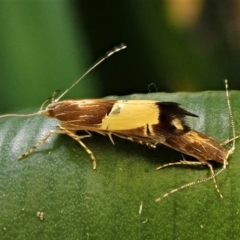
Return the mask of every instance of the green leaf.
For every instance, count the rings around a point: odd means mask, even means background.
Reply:
[[[107,137],[95,134],[90,138],[84,139],[84,143],[93,151],[97,160],[97,169],[93,171],[91,159],[82,147],[74,140],[64,135],[57,135],[52,137],[32,154],[21,161],[17,161],[17,157],[27,151],[45,135],[57,125],[57,121],[40,116],[25,118],[12,118],[0,119],[0,204],[1,208],[0,219],[0,233],[1,239],[235,239],[239,239],[240,180],[239,176],[240,162],[239,142],[237,139],[236,150],[229,160],[230,164],[225,172],[217,176],[217,181],[224,198],[220,199],[211,180],[207,182],[190,187],[173,194],[157,203],[154,200],[169,191],[187,183],[208,177],[211,173],[207,167],[195,167],[183,166],[171,167],[156,171],[156,167],[166,163],[179,161],[182,157],[180,153],[161,145],[154,149],[122,139],[114,138],[115,144],[113,146]],[[202,92],[200,93],[161,93],[141,95],[137,94],[120,98],[124,99],[151,99],[161,101],[173,101],[181,103],[183,108],[198,115],[199,119],[188,117],[187,122],[193,129],[203,132],[221,142],[232,137],[226,98],[224,92]],[[231,91],[231,99],[236,129],[240,133],[239,110],[240,99],[238,91]],[[45,216],[43,222],[36,216],[38,211],[44,212]],[[138,213],[142,202],[142,213]],[[216,166],[218,171],[222,166]]]

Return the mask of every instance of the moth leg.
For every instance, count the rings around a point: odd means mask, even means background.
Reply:
[[[117,133],[107,133],[106,136],[107,134],[113,144],[115,144],[112,138],[112,135],[116,136],[123,139],[130,140],[128,141],[136,142],[140,144],[148,146],[150,148],[156,148],[156,146],[158,143],[159,142],[155,142],[155,143],[149,140],[138,138],[137,138],[133,136],[127,136],[123,134]]]
[[[186,161],[185,159],[178,162],[170,163],[168,163],[163,165],[156,168],[156,170],[159,170],[166,167],[177,165],[190,165],[194,166],[199,165],[206,165],[205,163],[194,161]]]
[[[182,186],[172,190],[171,191],[167,193],[155,200],[157,202],[170,195],[171,194],[172,194],[178,191],[191,186],[194,185],[202,183],[212,179],[223,171],[225,169],[220,170],[218,173],[214,174],[216,175],[211,175],[210,177],[198,180],[198,181],[191,182],[184,185],[182,185]]]
[[[221,198],[223,198],[222,194],[221,193],[217,184],[216,178],[215,177],[220,173],[215,174],[212,166],[210,163],[204,160],[198,161],[200,162],[190,161],[186,161],[185,159],[183,160],[178,162],[165,164],[157,168],[157,170],[159,170],[165,167],[176,165],[182,165],[180,164],[186,165],[190,165],[194,166],[201,165],[206,165],[210,168],[211,174],[211,176],[207,178],[200,180],[192,182],[189,183],[175,189],[165,194],[161,197],[156,200],[156,201],[160,201],[161,199],[166,197],[169,195],[182,189],[199,183],[207,181],[211,179],[213,179],[213,180],[216,190]]]
[[[90,156],[93,162],[93,169],[96,169],[96,159],[94,155],[90,149],[80,140],[83,138],[88,137],[92,136],[90,135],[92,134],[87,131],[85,132],[89,133],[89,135],[85,135],[81,136],[76,135],[75,133],[68,130],[59,125],[59,127],[63,132],[64,133],[66,134],[78,142],[85,150]]]
[[[151,148],[156,148],[156,144],[154,144],[150,142],[143,141],[138,139],[136,139],[132,137],[128,137],[120,134],[112,133],[107,133],[108,136],[113,145],[115,145],[114,141],[112,137],[112,135],[119,137],[123,139],[129,140],[133,142],[136,142],[140,144],[145,145]]]
[[[236,136],[230,139],[228,139],[220,144],[222,146],[226,145],[231,142],[234,142],[236,139],[240,138],[240,135]],[[233,147],[228,151],[228,156],[234,153],[235,149],[235,145],[231,146]]]
[[[89,131],[85,130],[84,131],[88,134],[86,135],[81,135],[80,138],[92,137],[92,135]],[[61,126],[59,126],[62,130],[66,128],[62,128]],[[65,131],[64,132],[65,134]]]
[[[20,156],[19,155],[18,160],[20,160],[29,155],[37,148],[41,145],[45,143],[48,138],[53,134],[59,134],[64,133],[63,131],[58,129],[59,130],[51,130],[48,134],[44,136],[44,138],[39,141],[39,142],[26,152]]]
[[[206,165],[210,168],[212,178],[215,186],[216,190],[218,193],[221,199],[222,197],[223,199],[223,196],[220,191],[216,180],[216,176],[215,178],[216,175],[211,164],[210,163],[206,161]]]
[[[112,133],[109,133],[107,134],[109,138],[113,145],[115,145],[115,144],[112,137]]]

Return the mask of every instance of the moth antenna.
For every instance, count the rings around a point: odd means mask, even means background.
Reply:
[[[148,86],[148,92],[151,93],[152,93],[151,88],[153,87],[155,91],[155,92],[159,92],[158,91],[157,87],[155,83],[150,83]]]
[[[240,138],[240,135],[235,136],[234,138],[228,139],[219,145],[225,146],[223,145],[225,145],[231,142],[232,142],[237,139]]]
[[[71,89],[80,81],[90,72],[101,63],[109,57],[115,53],[120,51],[126,48],[127,47],[124,43],[120,43],[122,44],[116,46],[112,49],[106,52],[104,56],[99,59],[101,60],[98,61],[88,70],[73,84],[61,94],[58,98],[54,100],[54,98],[55,94],[60,90],[55,91],[51,97],[44,101],[40,108],[40,109],[38,112],[29,114],[9,114],[1,115],[0,118],[9,117],[24,117],[35,116],[41,114],[41,111],[43,111],[44,106],[49,99],[51,99],[53,103],[54,102],[58,102],[60,98],[61,98]]]
[[[1,115],[0,118],[9,117],[26,117],[40,115],[42,113],[44,106],[49,99],[52,99],[54,96],[56,92],[54,92],[53,96],[45,100],[42,104],[39,111],[35,113],[25,114],[9,114]]]
[[[1,115],[0,118],[9,117],[26,117],[40,115],[43,110],[44,106],[48,100],[49,101],[51,98],[52,102],[54,102],[54,98],[55,94],[60,90],[56,90],[51,97],[47,98],[42,104],[39,111],[35,113],[27,114],[9,114]]]
[[[26,117],[40,115],[40,112],[35,112],[37,113],[25,114],[9,114],[1,115],[0,118],[9,117]]]
[[[232,143],[233,141],[231,149],[228,152],[230,156],[234,151],[235,149],[235,140],[239,137],[236,137],[235,123],[234,122],[232,110],[230,100],[230,98],[228,86],[228,80],[226,79],[225,81],[226,95],[228,107],[229,114],[231,126],[232,128]]]
[[[67,92],[71,89],[80,81],[89,73],[96,67],[109,57],[115,53],[120,51],[126,48],[127,46],[125,44],[121,43],[121,44],[116,46],[112,49],[106,52],[104,56],[100,58],[100,60],[98,61],[91,67],[74,83],[67,89],[56,99],[55,98],[54,102],[58,102]]]

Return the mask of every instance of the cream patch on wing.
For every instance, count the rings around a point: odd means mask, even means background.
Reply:
[[[171,122],[171,123],[175,128],[179,130],[183,130],[184,128],[184,127],[180,119],[176,118],[174,118]]]
[[[102,119],[102,124],[100,125],[100,129],[105,130],[111,131],[128,130],[143,127],[148,124],[150,125],[159,123],[159,118],[160,110],[155,101],[145,100],[118,100],[113,106],[109,114]]]

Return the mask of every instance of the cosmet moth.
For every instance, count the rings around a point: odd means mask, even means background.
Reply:
[[[198,116],[180,107],[180,104],[175,102],[162,102],[150,100],[122,100],[94,99],[60,100],[61,98],[99,64],[115,53],[126,48],[126,45],[121,44],[108,52],[81,77],[62,93],[58,98],[54,98],[55,92],[51,98],[51,102],[44,110],[44,105],[49,99],[43,103],[39,111],[31,114],[9,114],[0,116],[0,118],[5,117],[24,117],[38,115],[43,115],[47,117],[59,119],[59,123],[56,129],[51,130],[47,135],[26,152],[17,158],[21,159],[29,155],[38,147],[44,143],[52,134],[66,134],[78,142],[86,151],[90,156],[93,162],[93,169],[97,168],[96,159],[92,151],[84,144],[82,140],[87,137],[91,137],[93,132],[108,136],[113,144],[113,136],[115,136],[145,145],[151,148],[155,148],[159,144],[163,144],[184,154],[189,155],[197,159],[199,161],[188,161],[184,159],[178,162],[166,164],[157,168],[157,170],[166,167],[180,164],[197,166],[201,165],[205,165],[209,167],[211,174],[208,178],[203,179],[186,184],[169,192],[156,200],[156,202],[172,193],[189,186],[213,179],[218,194],[222,197],[216,181],[216,176],[225,170],[227,165],[229,156],[234,152],[236,135],[228,88],[228,84],[225,80],[227,101],[232,130],[232,139],[226,141],[225,143],[233,142],[230,150],[225,149],[222,145],[212,138],[200,132],[191,129],[184,121],[185,117],[196,117]],[[215,161],[221,163],[223,167],[215,174],[211,161]],[[81,130],[87,133],[81,136],[76,133]]]

